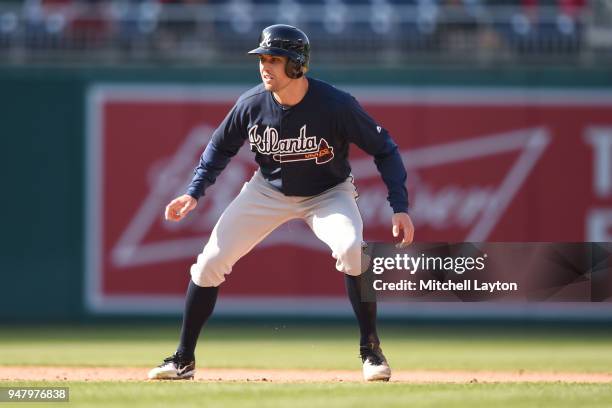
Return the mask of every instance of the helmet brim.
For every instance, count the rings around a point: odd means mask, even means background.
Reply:
[[[287,50],[281,48],[277,48],[271,47],[269,48],[259,47],[252,50],[246,54],[253,55],[266,55],[281,56],[285,56],[289,58],[296,59],[298,55],[297,53]]]

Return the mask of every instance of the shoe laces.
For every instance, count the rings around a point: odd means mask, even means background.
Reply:
[[[168,363],[172,362],[173,363],[177,365],[177,367],[185,366],[190,364],[192,362],[190,361],[185,360],[177,353],[174,354],[164,359],[162,364],[159,366],[161,367]]]
[[[177,361],[177,357],[175,354],[171,356],[164,359],[163,362],[166,363],[171,362],[175,362]]]

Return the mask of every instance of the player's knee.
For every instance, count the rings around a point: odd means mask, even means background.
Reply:
[[[192,279],[195,284],[202,287],[215,287],[221,285],[225,280],[225,276],[231,272],[231,267],[221,255],[218,251],[207,251],[205,248],[204,252],[199,255],[196,263],[192,265],[191,270],[190,270]]]
[[[338,270],[352,276],[359,276],[362,272],[362,243],[361,239],[355,239],[348,242],[339,248],[339,249],[336,253],[337,262],[336,266]]]

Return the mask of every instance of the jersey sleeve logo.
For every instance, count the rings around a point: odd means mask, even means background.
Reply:
[[[253,125],[248,131],[250,145],[252,150],[265,155],[272,155],[273,160],[281,163],[314,160],[316,164],[323,164],[332,160],[334,156],[333,149],[324,138],[320,138],[318,142],[316,136],[306,136],[307,125],[302,126],[299,137],[287,139],[279,139],[278,131],[275,128],[267,126],[265,130],[261,134],[257,132],[259,125]]]
[[[380,126],[376,126],[377,132],[380,133],[381,133],[382,129],[382,127]]]

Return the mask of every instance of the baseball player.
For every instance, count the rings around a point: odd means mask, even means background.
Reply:
[[[388,362],[382,352],[376,328],[376,302],[361,301],[361,265],[363,224],[356,202],[357,196],[348,160],[349,144],[353,143],[371,155],[388,189],[388,200],[393,210],[392,233],[396,238],[402,233],[402,244],[409,244],[413,238],[413,226],[407,211],[406,172],[396,145],[386,130],[372,119],[352,96],[322,81],[304,75],[308,69],[310,46],[307,36],[295,27],[280,24],[267,27],[261,33],[259,47],[248,53],[258,56],[262,83],[242,95],[213,134],[201,157],[193,178],[185,194],[171,201],[165,209],[165,220],[180,221],[191,211],[247,139],[259,168],[220,217],[207,243],[191,267],[179,344],[175,353],[149,372],[150,379],[191,379],[195,372],[195,348],[200,331],[213,311],[219,288],[235,263],[281,224],[293,219],[302,219],[330,249],[336,261],[336,269],[344,273],[347,292],[360,328],[360,352],[366,381],[389,380],[391,373]]]

